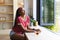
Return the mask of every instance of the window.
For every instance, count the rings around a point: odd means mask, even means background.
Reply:
[[[54,23],[54,15],[55,11],[54,8],[55,8],[54,4],[54,0],[40,0],[40,25],[53,25]]]

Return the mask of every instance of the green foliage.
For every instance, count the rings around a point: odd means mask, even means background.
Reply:
[[[34,22],[34,19],[32,15],[29,15],[30,19],[30,22]]]
[[[54,32],[58,32],[59,29],[57,29],[59,28],[53,25],[51,26],[44,26],[44,27],[49,29]]]
[[[53,25],[51,26],[43,26],[51,30],[55,27]]]
[[[32,22],[35,27],[36,21],[37,20],[31,19],[31,20],[31,24]]]
[[[45,19],[47,18],[47,22],[49,23],[53,23],[54,19],[54,0],[43,0],[43,19],[45,23],[46,21]]]

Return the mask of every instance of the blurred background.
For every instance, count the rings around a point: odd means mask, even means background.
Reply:
[[[55,33],[56,33],[60,34],[60,3],[59,5],[60,1],[60,0],[0,0],[0,40],[11,40],[9,38],[9,34],[11,30],[12,26],[13,28],[15,16],[17,8],[22,7],[25,9],[26,13],[26,15],[28,15],[32,17],[33,18],[35,18],[32,20],[37,20],[39,25],[48,29]]]

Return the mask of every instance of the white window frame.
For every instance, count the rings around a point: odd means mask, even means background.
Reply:
[[[37,0],[33,0],[33,17],[35,21],[37,17],[36,13],[37,11]]]

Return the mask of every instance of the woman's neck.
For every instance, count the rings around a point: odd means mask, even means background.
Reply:
[[[26,16],[24,15],[25,16],[21,16],[23,20],[26,20]]]
[[[21,15],[22,18],[25,18],[25,15]]]

